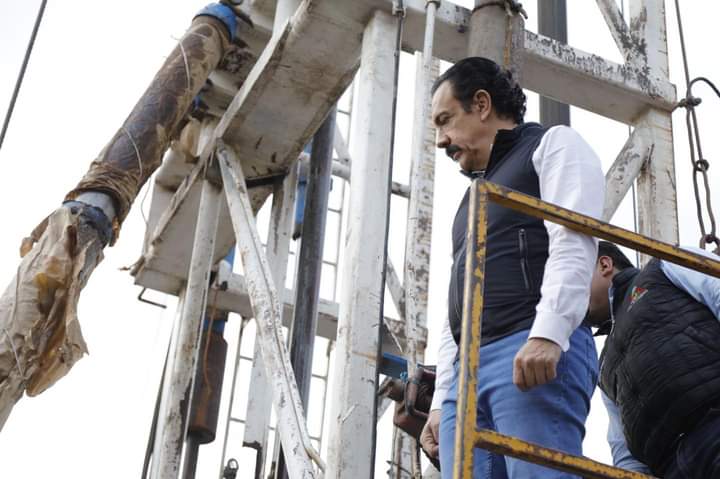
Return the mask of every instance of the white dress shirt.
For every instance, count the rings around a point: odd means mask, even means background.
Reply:
[[[528,337],[550,339],[567,352],[570,335],[583,322],[589,302],[589,289],[597,254],[597,242],[594,238],[574,232],[565,227],[545,221],[549,239],[549,254],[545,267],[541,290],[541,298],[536,308],[536,316]],[[604,202],[605,182],[599,158],[583,138],[574,130],[565,126],[554,126],[547,131],[533,154],[532,161],[539,180],[541,200],[596,218],[601,218]],[[457,353],[457,348],[446,316],[442,330],[438,353],[435,391],[431,408],[439,410],[453,379],[453,361]]]

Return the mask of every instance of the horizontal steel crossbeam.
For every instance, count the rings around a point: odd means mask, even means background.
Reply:
[[[579,475],[586,479],[646,479],[650,477],[644,474],[626,470],[601,463],[585,457],[571,455],[557,450],[548,448],[489,430],[481,430],[475,432],[474,445],[498,454],[517,458],[566,472]]]

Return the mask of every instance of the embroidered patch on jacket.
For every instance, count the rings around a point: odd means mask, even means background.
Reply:
[[[641,299],[648,291],[647,289],[641,287],[635,286],[634,286],[632,290],[630,295],[631,301],[629,306],[628,307],[628,311],[633,307],[635,303]]]

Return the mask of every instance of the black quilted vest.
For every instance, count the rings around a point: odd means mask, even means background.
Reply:
[[[635,458],[648,465],[656,475],[662,475],[681,435],[693,429],[710,408],[720,404],[720,323],[707,307],[673,284],[662,271],[660,261],[655,258],[642,270],[625,270],[613,279],[615,293],[613,302],[614,322],[601,358],[600,387],[619,407],[629,450]]]
[[[482,345],[530,327],[535,317],[535,308],[540,299],[540,289],[545,265],[548,255],[548,236],[542,221],[491,202],[488,206],[488,236],[486,253],[484,303],[482,322]],[[501,130],[497,133],[485,175],[488,180],[536,197],[540,198],[539,181],[532,162],[532,157],[546,130],[536,123],[525,123],[512,130]],[[459,207],[453,225],[453,261],[448,299],[450,325],[455,341],[459,343],[461,329],[469,195],[469,188]]]

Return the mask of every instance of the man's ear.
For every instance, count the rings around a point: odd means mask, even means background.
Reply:
[[[612,274],[614,270],[614,263],[612,259],[608,256],[600,256],[598,260],[599,269],[602,276],[607,276]]]
[[[482,120],[486,120],[490,115],[492,108],[492,100],[488,92],[484,88],[476,91],[473,97],[473,102],[472,106],[474,111],[477,111],[480,115]]]

